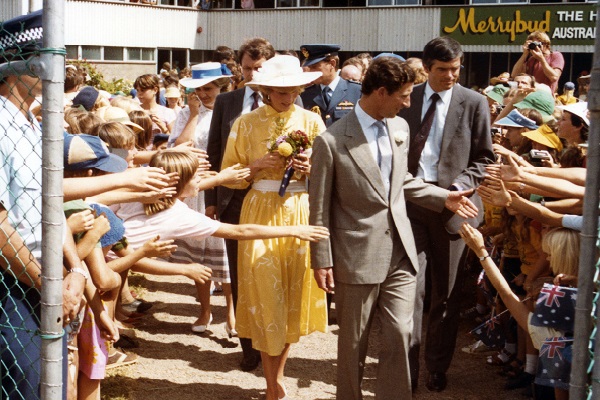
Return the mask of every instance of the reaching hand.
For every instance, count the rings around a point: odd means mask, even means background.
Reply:
[[[511,200],[511,195],[506,189],[503,181],[495,177],[487,176],[484,182],[477,190],[477,192],[483,201],[489,204],[499,207],[505,207]]]
[[[129,168],[124,172],[114,175],[122,178],[125,184],[124,186],[139,191],[162,189],[173,185],[173,180],[177,181],[178,177],[176,173],[172,174],[166,174],[164,170],[160,168],[150,167],[139,167],[137,168]]]
[[[293,236],[305,241],[317,242],[323,239],[327,239],[329,236],[329,232],[328,228],[320,226],[304,225],[296,225],[294,231]]]
[[[174,240],[159,241],[160,237],[158,234],[157,236],[150,240],[144,243],[143,247],[144,256],[149,258],[158,257],[163,258],[167,258],[176,250],[177,246],[173,244]]]
[[[92,229],[94,225],[94,216],[91,209],[86,209],[86,210],[72,214],[67,218],[67,222],[73,234],[81,233]]]
[[[107,217],[106,217],[105,213],[103,213],[97,217],[94,221],[92,229],[97,232],[98,232],[98,237],[102,237],[102,236],[110,231],[111,227]]]
[[[482,257],[485,253],[485,249],[484,240],[482,235],[479,231],[468,224],[464,222],[459,231],[459,234],[465,243],[478,257]]]
[[[240,164],[236,164],[225,169],[218,173],[219,181],[219,185],[236,184],[242,182],[250,176],[250,168],[243,168]]]
[[[314,276],[319,288],[323,289],[327,293],[333,293],[335,286],[332,267],[325,268],[314,269]]]
[[[449,210],[453,212],[463,218],[472,218],[478,216],[478,208],[465,196],[470,196],[475,190],[472,189],[464,191],[449,191],[448,196],[445,203],[445,207]]]
[[[196,282],[203,284],[207,282],[210,278],[212,274],[212,270],[209,268],[197,263],[187,264],[185,266],[184,275]]]

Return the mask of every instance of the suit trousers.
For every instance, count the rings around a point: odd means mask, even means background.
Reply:
[[[389,274],[381,284],[348,284],[336,281],[336,305],[339,326],[337,382],[337,400],[362,400],[361,384],[364,370],[369,334],[376,311],[381,323],[382,350],[379,355],[379,362],[377,372],[376,399],[411,399],[411,393],[408,354],[412,325],[416,281],[414,269],[407,256],[403,256],[398,264],[391,268]]]
[[[238,290],[238,240],[227,239],[225,240],[230,272],[232,297],[233,304],[235,309],[237,308]],[[241,208],[241,204],[243,201],[243,196],[238,196],[234,195],[226,209],[222,213],[220,216],[220,221],[224,223],[233,224],[239,224]],[[249,338],[239,338],[244,357],[257,356],[259,355],[258,351],[252,348],[252,340]]]
[[[461,263],[464,255],[465,245],[459,235],[452,235],[445,230],[443,214],[437,214],[409,202],[407,208],[417,248],[419,263],[419,271],[417,275],[417,285],[414,315],[414,329],[411,342],[411,372],[417,380],[419,369],[419,359],[418,354],[421,342],[421,335],[423,323],[423,302],[425,294],[426,269],[430,267],[431,285],[431,301],[428,316],[425,350],[425,361],[428,372],[446,372],[451,362],[455,348],[459,322],[460,299],[463,277]]]

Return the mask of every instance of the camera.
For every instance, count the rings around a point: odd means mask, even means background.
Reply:
[[[493,110],[494,114],[498,114],[503,110],[505,106],[500,104],[497,104],[493,106]]]
[[[545,159],[550,160],[551,156],[549,152],[545,150],[538,150],[532,149],[530,152],[530,159],[533,160],[540,160],[540,161]]]
[[[533,41],[529,43],[528,48],[531,50],[535,50],[536,48],[540,48],[542,47],[542,43],[541,42]]]
[[[496,127],[492,127],[491,130],[491,132],[492,136],[497,135],[501,135],[502,133],[501,128]]]

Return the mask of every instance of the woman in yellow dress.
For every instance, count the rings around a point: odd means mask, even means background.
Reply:
[[[310,136],[323,132],[325,127],[320,116],[296,106],[294,102],[305,86],[319,77],[321,72],[303,72],[298,59],[292,56],[277,56],[265,62],[248,85],[254,85],[262,94],[265,105],[237,119],[232,127],[222,164],[222,169],[237,164],[250,167],[251,174],[247,181],[230,188],[241,189],[252,186],[244,200],[239,223],[254,223],[268,225],[308,224],[309,211],[306,179],[311,171],[308,154],[297,155],[290,161],[295,173],[283,197],[278,194],[286,164],[285,158],[276,152],[269,152],[269,144],[280,135],[299,130]],[[281,239],[239,241],[238,277],[239,293],[236,316],[238,335],[252,339],[253,347],[260,351],[267,385],[267,400],[287,399],[283,376],[290,344],[298,342],[300,337],[315,331],[326,332],[327,324],[325,291],[319,290],[310,267],[310,250],[307,242],[283,238]]]

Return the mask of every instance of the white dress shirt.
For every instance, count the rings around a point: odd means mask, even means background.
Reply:
[[[432,127],[426,142],[419,161],[417,176],[428,182],[438,182],[438,167],[440,156],[444,127],[452,95],[452,88],[448,90],[439,92],[440,100],[438,100]],[[435,93],[428,82],[425,87],[423,104],[421,112],[421,121],[422,121],[431,103],[430,97]]]
[[[251,110],[254,99],[252,95],[255,92],[250,87],[246,86],[244,95],[243,106],[241,114],[243,115],[249,113]],[[259,96],[258,103],[259,107],[263,105],[262,98],[260,92],[257,92]]]

